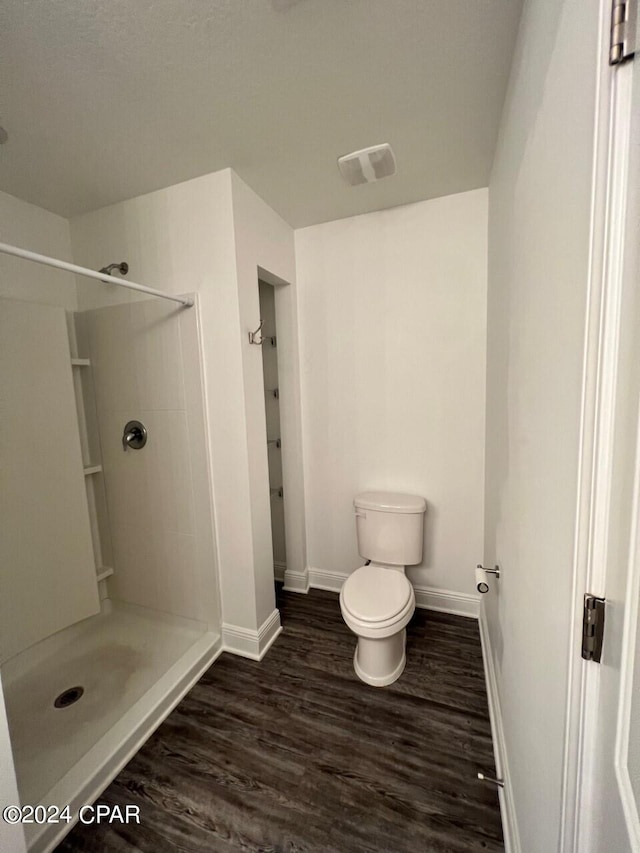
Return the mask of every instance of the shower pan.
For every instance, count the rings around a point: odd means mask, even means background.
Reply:
[[[6,513],[8,535],[0,548],[0,668],[21,804],[69,806],[74,814],[82,804],[91,803],[220,652],[220,620],[215,562],[196,300],[194,296],[161,298],[140,284],[131,293],[94,283],[78,285],[78,310],[2,298],[0,302],[0,382],[11,413],[3,453],[9,462],[0,487],[0,509]],[[69,828],[68,824],[26,825],[27,846],[33,851],[51,851]]]

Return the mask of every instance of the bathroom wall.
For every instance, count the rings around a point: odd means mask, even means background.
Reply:
[[[278,331],[278,366],[281,392],[280,405],[283,474],[287,571],[297,573],[304,571],[306,560],[300,407],[296,265],[293,230],[232,171],[231,175],[240,321],[241,353],[243,358],[245,419],[243,426],[248,451],[253,559],[252,583],[255,583],[258,625],[268,625],[273,613],[274,599],[271,528],[266,441],[266,429],[261,349],[248,343],[248,331],[257,328],[260,315],[258,277],[275,286],[275,303]],[[246,582],[238,575],[224,580],[225,611],[228,602],[231,623],[233,610],[246,596]]]
[[[73,261],[72,257],[69,224],[66,219],[0,191],[0,241],[67,261]],[[76,295],[75,280],[73,275],[20,259],[0,254],[0,296],[61,306],[72,311],[76,306]]]
[[[474,565],[481,559],[483,544],[487,208],[487,190],[479,190],[296,230],[296,254],[298,271],[308,563],[312,569],[348,574],[363,563],[356,546],[352,501],[357,491],[384,489],[424,495],[428,503],[423,563],[409,572],[413,581],[422,586],[472,594]]]
[[[490,185],[487,389],[486,524],[485,562],[501,564],[503,573],[493,592],[484,598],[499,689],[510,778],[523,852],[544,853],[558,849],[572,576],[585,311],[589,254],[589,231],[598,5],[572,0],[537,2],[526,0]]]

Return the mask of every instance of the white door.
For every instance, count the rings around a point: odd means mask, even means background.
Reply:
[[[610,76],[610,131],[604,275],[605,284],[601,328],[601,370],[599,423],[595,450],[596,486],[591,506],[592,518],[591,552],[592,569],[588,592],[606,599],[604,641],[601,663],[586,663],[583,699],[584,736],[579,775],[577,834],[574,853],[640,853],[640,468],[640,59],[607,70]]]

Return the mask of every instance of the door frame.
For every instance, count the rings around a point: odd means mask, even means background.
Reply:
[[[623,281],[623,259],[626,213],[629,142],[631,122],[631,66],[627,64],[612,67],[608,64],[611,0],[600,0],[595,115],[593,134],[592,198],[580,433],[570,638],[559,847],[560,853],[581,853],[584,849],[595,768],[593,743],[596,731],[600,675],[600,667],[581,659],[583,597],[586,592],[598,596],[605,595],[605,575],[615,436],[614,402],[618,377],[619,359],[618,347]]]
[[[306,548],[305,503],[303,469],[301,395],[298,311],[296,283],[282,279],[262,266],[258,266],[255,292],[258,299],[260,280],[274,288],[276,323],[278,338],[278,379],[280,391],[280,433],[282,440],[281,454],[284,496],[284,512],[286,567],[284,574],[284,589],[300,592],[308,592],[308,574]]]

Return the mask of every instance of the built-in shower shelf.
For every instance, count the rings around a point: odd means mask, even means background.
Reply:
[[[91,365],[90,359],[84,358],[71,358],[71,362],[72,366],[79,367],[86,367]]]
[[[114,569],[110,567],[99,567],[96,577],[97,577],[97,581],[102,581],[106,579],[114,574]]]
[[[102,472],[102,465],[95,465],[91,466],[84,467],[84,475],[87,476]]]

